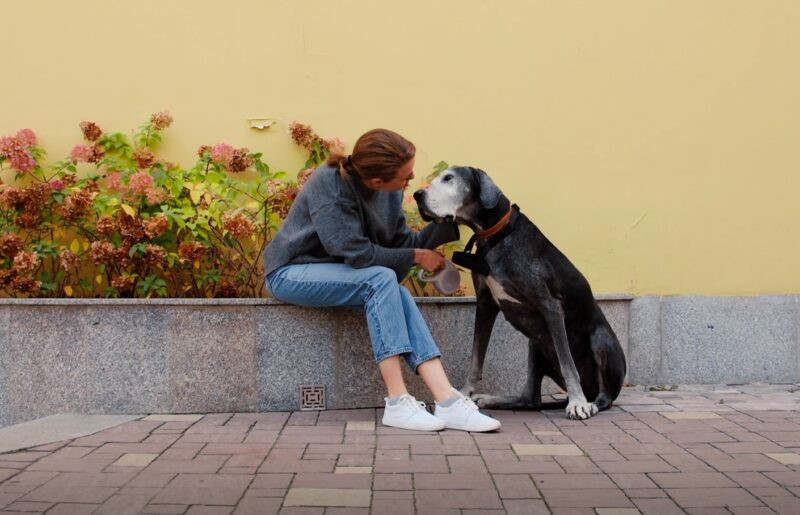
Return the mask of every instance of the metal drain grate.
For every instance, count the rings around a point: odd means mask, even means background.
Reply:
[[[300,408],[302,411],[311,410],[325,410],[325,385],[301,385],[300,389],[301,399]]]

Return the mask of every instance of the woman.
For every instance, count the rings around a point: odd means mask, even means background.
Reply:
[[[306,306],[333,306],[364,307],[375,358],[388,391],[383,419],[384,425],[408,429],[432,431],[448,428],[470,431],[491,431],[500,427],[499,421],[481,414],[475,404],[451,386],[442,366],[439,351],[410,293],[399,283],[415,263],[430,272],[443,267],[443,256],[431,249],[460,237],[456,224],[431,224],[416,234],[407,228],[402,209],[402,191],[414,177],[415,146],[391,130],[375,129],[359,137],[351,156],[334,155],[313,173],[296,198],[283,225],[264,253],[268,287],[274,297],[285,302]],[[437,403],[433,416],[406,390],[401,371],[401,356],[424,381]]]

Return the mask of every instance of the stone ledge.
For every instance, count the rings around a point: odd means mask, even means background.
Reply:
[[[272,298],[178,298],[130,299],[78,298],[46,298],[26,299],[0,298],[0,306],[29,305],[67,305],[162,305],[236,306],[285,305],[282,301]],[[414,298],[418,304],[468,304],[476,302],[476,296],[466,296],[464,297],[420,297]],[[635,296],[623,293],[596,295],[597,301],[628,301],[633,300]]]
[[[372,354],[363,313],[357,310],[301,308],[271,299],[0,299],[0,427],[60,412],[91,413],[173,413],[298,410],[300,385],[325,385],[327,408],[373,407],[382,404],[383,388]],[[800,304],[797,296],[712,297],[603,295],[597,298],[628,355],[629,382],[637,384],[800,382]],[[454,385],[465,381],[471,351],[475,297],[417,299],[444,356],[443,362]],[[511,393],[521,391],[526,377],[527,341],[500,316],[493,332],[480,391]],[[430,400],[420,380],[404,368],[411,393],[423,400]]]
[[[5,299],[0,303],[0,427],[60,412],[91,413],[175,413],[298,410],[301,384],[325,385],[327,408],[375,407],[383,403],[384,389],[372,355],[366,324],[361,310],[303,308],[268,299],[33,299],[27,300]],[[443,362],[454,384],[464,382],[472,345],[475,297],[418,299],[421,310],[443,354]],[[481,387],[486,391],[521,391],[526,378],[527,340],[499,316],[494,330]],[[628,301],[614,300],[600,302],[621,339],[626,346]],[[431,401],[420,379],[404,367],[410,391],[422,400]]]

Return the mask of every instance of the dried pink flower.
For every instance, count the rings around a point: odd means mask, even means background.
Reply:
[[[94,152],[92,148],[85,145],[79,144],[74,146],[70,154],[72,161],[81,162],[90,162],[94,157]]]
[[[39,265],[40,261],[36,252],[24,251],[19,251],[13,259],[13,264],[12,268],[20,275],[21,275],[33,272],[37,267]]]
[[[157,130],[162,130],[169,127],[173,123],[173,118],[168,111],[163,111],[151,115],[151,122]]]
[[[106,185],[109,190],[119,192],[124,190],[124,187],[121,182],[122,176],[121,172],[112,172],[107,175],[106,180]]]
[[[146,191],[146,197],[148,205],[154,205],[163,203],[168,197],[167,192],[162,188],[151,188]]]
[[[36,142],[35,134],[29,129],[23,129],[18,132],[16,136],[7,136],[0,138],[0,154],[7,158],[12,168],[24,172],[29,172],[37,165],[29,150]]]
[[[16,138],[26,147],[32,147],[36,145],[37,138],[36,137],[35,132],[28,128],[17,131]]]
[[[153,187],[154,182],[152,176],[148,172],[140,171],[130,176],[129,181],[129,187],[134,193],[144,195]]]
[[[93,122],[87,121],[82,121],[79,125],[83,133],[86,140],[93,142],[97,140],[101,137],[103,133],[101,129]]]
[[[155,162],[155,155],[150,149],[146,148],[137,148],[133,153],[133,157],[136,162],[140,168],[148,168],[152,167]]]
[[[213,162],[223,165],[227,167],[229,164],[233,156],[235,151],[234,147],[228,144],[222,143],[214,146],[211,150],[211,158]]]

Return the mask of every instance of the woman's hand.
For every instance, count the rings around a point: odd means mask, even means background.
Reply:
[[[434,272],[440,269],[444,266],[444,256],[441,254],[433,250],[416,248],[415,251],[414,263],[417,264],[425,270],[430,273]]]

